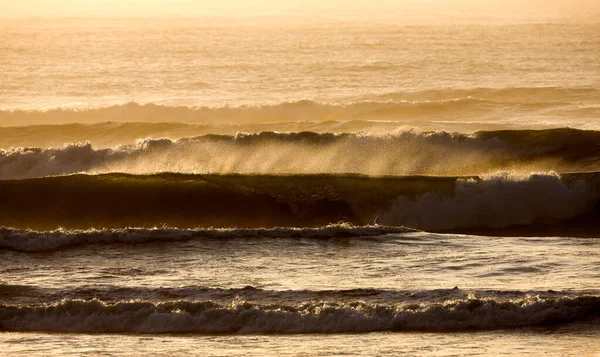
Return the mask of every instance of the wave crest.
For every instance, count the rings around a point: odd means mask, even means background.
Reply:
[[[0,227],[0,249],[8,249],[25,252],[42,252],[89,244],[135,244],[153,242],[169,242],[193,239],[223,239],[246,238],[303,238],[326,239],[345,237],[366,237],[405,233],[414,231],[408,228],[379,226],[363,226],[359,227],[346,224],[334,224],[323,227],[317,228],[291,228],[278,227],[274,228],[246,229],[233,228],[227,229],[203,229],[145,228],[112,229],[106,230],[91,229],[81,231],[60,229],[52,231],[43,232]]]
[[[84,172],[97,173],[120,172],[138,174],[162,172],[194,173],[293,174],[346,173],[377,175],[478,175],[496,171],[530,172],[535,171],[600,171],[600,132],[566,129],[537,131],[509,131],[481,132],[471,135],[443,132],[423,133],[408,131],[387,135],[299,132],[286,133],[266,132],[252,134],[222,135],[211,134],[177,140],[165,139],[140,139],[133,145],[124,145],[106,149],[96,149],[89,144],[70,144],[60,148],[16,148],[0,151],[0,179],[17,179]]]
[[[307,302],[297,305],[276,304],[264,305],[237,300],[226,306],[208,301],[178,301],[155,303],[144,301],[125,301],[114,303],[106,303],[99,300],[64,300],[58,303],[34,305],[14,305],[0,304],[0,321],[2,329],[19,331],[93,332],[100,333],[312,333],[332,333],[386,331],[449,331],[469,329],[483,330],[557,324],[574,322],[597,316],[600,306],[600,298],[596,296],[545,298],[531,296],[523,299],[505,300],[472,297],[467,299],[447,301],[443,303],[398,305],[376,304],[361,302]]]
[[[132,102],[100,108],[88,108],[76,109],[60,108],[45,110],[0,110],[0,121],[5,125],[18,126],[22,125],[49,124],[118,122],[133,122],[138,121],[153,122],[208,123],[246,123],[369,119],[407,119],[429,115],[435,115],[446,118],[450,112],[467,114],[484,113],[509,106],[521,107],[524,96],[507,97],[506,92],[498,91],[499,95],[490,95],[494,90],[474,90],[472,91],[426,92],[412,93],[399,93],[363,98],[358,98],[354,101],[339,104],[323,103],[307,100],[288,101],[275,104],[249,105],[211,107],[205,106],[192,107],[184,106],[171,106],[152,103],[142,104]],[[551,101],[546,103],[540,102],[538,106],[557,106]],[[536,89],[529,89],[530,93]],[[483,94],[484,98],[478,95]]]

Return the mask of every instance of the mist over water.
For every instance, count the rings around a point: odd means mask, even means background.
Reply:
[[[148,174],[170,172],[189,174],[348,174],[405,176],[409,175],[464,176],[483,175],[499,172],[527,174],[533,172],[566,172],[599,171],[598,158],[600,154],[597,142],[600,132],[569,129],[549,129],[545,130],[500,131],[478,132],[470,135],[444,132],[421,133],[412,131],[400,131],[396,134],[376,135],[341,133],[318,133],[306,131],[295,133],[262,132],[254,134],[219,135],[211,134],[177,140],[165,139],[138,139],[134,145],[121,145],[110,148],[96,148],[89,143],[66,143],[61,147],[48,149],[32,147],[0,149],[0,179],[18,179],[81,173],[95,174],[116,172],[135,174]]]

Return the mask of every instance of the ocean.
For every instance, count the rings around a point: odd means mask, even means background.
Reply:
[[[419,356],[600,356],[600,69],[600,24],[591,22],[571,23],[406,24],[390,21],[276,19],[267,16],[253,19],[201,18],[4,19],[0,24],[0,342],[1,354],[20,356],[74,355],[111,356],[243,355],[248,356],[396,355]]]

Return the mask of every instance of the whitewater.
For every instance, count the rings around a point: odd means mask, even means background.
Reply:
[[[165,355],[200,354],[206,356],[354,355],[595,356],[600,348],[600,124],[599,24],[592,22],[566,22],[418,25],[386,21],[376,25],[357,20],[252,22],[238,19],[68,19],[10,19],[0,23],[0,232],[0,349],[8,355]]]

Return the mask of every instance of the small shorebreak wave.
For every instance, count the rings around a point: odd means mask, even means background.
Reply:
[[[407,228],[397,227],[379,226],[375,225],[358,227],[347,224],[333,224],[327,226],[315,228],[305,228],[283,227],[251,229],[229,228],[218,229],[214,228],[183,229],[165,228],[139,228],[117,229],[91,229],[82,231],[61,229],[52,231],[37,231],[16,229],[0,227],[0,250],[7,249],[24,252],[41,252],[59,250],[77,246],[92,244],[136,244],[156,242],[171,242],[195,239],[277,238],[299,238],[322,239],[381,236],[391,234],[400,234],[415,231]]]
[[[535,296],[508,299],[472,296],[439,302],[399,302],[377,303],[359,300],[349,301],[306,301],[298,303],[259,303],[235,299],[229,303],[220,303],[209,301],[180,300],[161,302],[138,300],[107,302],[100,300],[65,299],[56,303],[23,304],[0,304],[0,329],[11,331],[39,331],[105,333],[153,333],[244,334],[253,333],[276,334],[311,333],[338,333],[388,331],[428,331],[447,332],[465,330],[485,330],[519,328],[533,326],[553,326],[570,323],[575,323],[598,318],[600,313],[600,297],[592,295],[543,297]]]

